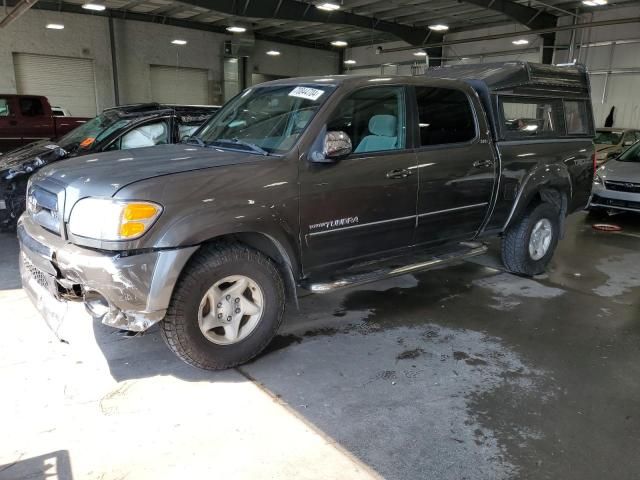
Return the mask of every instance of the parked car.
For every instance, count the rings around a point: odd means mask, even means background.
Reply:
[[[640,130],[631,129],[609,128],[597,128],[594,140],[597,157],[597,164],[600,165],[617,156],[630,146],[640,140]]]
[[[609,211],[630,211],[640,213],[640,141],[614,159],[610,160],[596,171],[591,198],[589,204],[589,209],[594,212]]]
[[[294,303],[298,291],[324,292],[402,274],[417,272],[486,252],[482,239],[502,235],[502,257],[507,270],[526,275],[540,274],[551,259],[568,214],[586,207],[593,179],[594,147],[589,85],[584,67],[556,67],[513,62],[505,64],[453,67],[430,71],[428,77],[393,77],[345,76],[283,79],[251,87],[227,104],[185,144],[94,154],[47,166],[31,178],[26,211],[18,225],[23,286],[55,333],[64,337],[64,313],[68,301],[82,301],[93,317],[112,327],[140,332],[159,322],[166,344],[185,362],[207,369],[222,369],[248,361],[266,346],[280,327],[287,298]],[[518,110],[523,118],[539,119],[536,135],[509,129],[511,114]],[[581,118],[567,131],[565,119],[569,114]]]
[[[35,142],[6,154],[0,157],[0,229],[14,228],[18,218],[25,208],[27,181],[33,173],[48,164],[79,155],[107,151],[136,148],[179,142],[181,138],[191,135],[200,125],[219,109],[219,107],[187,106],[148,104],[139,104],[108,109],[98,116],[55,141],[46,140]]]
[[[70,117],[71,113],[66,108],[58,106],[52,106],[52,112],[53,116],[60,117]]]
[[[6,152],[37,140],[55,138],[63,135],[84,123],[88,119],[83,117],[57,117],[52,113],[52,109],[46,97],[41,96],[0,94],[0,152]]]

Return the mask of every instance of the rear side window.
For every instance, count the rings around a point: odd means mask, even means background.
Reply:
[[[31,117],[40,116],[44,115],[44,109],[41,100],[37,98],[29,97],[24,98],[20,98],[19,103],[21,114],[22,116]]]
[[[567,134],[570,135],[581,135],[590,134],[591,129],[590,126],[590,121],[586,101],[565,101],[564,104]]]
[[[503,137],[510,139],[517,139],[533,137],[555,137],[564,136],[563,113],[563,103],[559,100],[520,98],[506,98],[502,97],[500,102],[502,117],[502,125]]]
[[[4,117],[9,116],[10,113],[8,100],[4,98],[0,98],[0,117]]]
[[[425,146],[466,142],[475,138],[476,134],[475,118],[469,100],[465,94],[458,90],[427,87],[415,87],[418,112],[420,146]]]

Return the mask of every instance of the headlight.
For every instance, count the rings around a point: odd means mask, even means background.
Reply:
[[[162,207],[156,203],[141,201],[122,201],[109,199],[87,198],[79,201],[73,207],[69,222],[69,229],[73,235],[108,241],[132,240],[141,237],[152,225],[162,212]]]
[[[594,174],[593,183],[598,185],[602,185],[603,183],[602,177],[597,173]]]
[[[25,163],[13,169],[9,170],[5,177],[8,181],[20,175],[33,172],[37,168],[41,167],[45,164],[44,160],[37,155],[32,162],[25,162]]]

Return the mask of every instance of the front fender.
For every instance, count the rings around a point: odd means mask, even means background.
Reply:
[[[534,198],[539,195],[544,199],[553,202],[559,202],[559,209],[566,212],[566,202],[572,198],[573,188],[570,172],[564,163],[540,164],[529,172],[522,183],[508,217],[501,230],[504,231],[517,219],[521,217],[529,206]],[[554,191],[558,192],[561,195],[556,200],[555,195],[548,193]],[[566,200],[561,200],[563,195]]]

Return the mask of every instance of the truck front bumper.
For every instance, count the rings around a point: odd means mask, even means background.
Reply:
[[[138,332],[144,331],[164,318],[176,281],[185,264],[198,247],[190,247],[147,251],[137,254],[91,250],[74,245],[37,225],[29,216],[23,215],[19,222],[17,230],[20,243],[20,265],[23,287],[52,330],[59,338],[64,339],[64,332],[70,326],[64,325],[69,301],[83,302],[88,312],[95,318],[112,327]]]
[[[589,207],[597,207],[610,210],[615,210],[628,211],[640,213],[640,193],[610,190],[601,185],[594,184],[591,197],[589,201]]]

